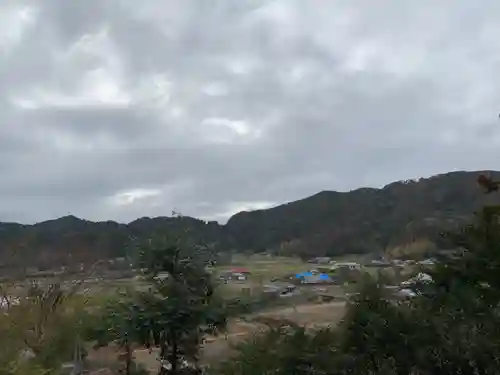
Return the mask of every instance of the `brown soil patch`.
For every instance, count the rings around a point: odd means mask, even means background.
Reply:
[[[148,350],[141,349],[134,351],[134,357],[136,362],[141,364],[145,366],[152,374],[157,374],[159,367],[159,363],[157,359],[159,354],[159,349],[153,349],[150,354]]]
[[[110,344],[108,346],[97,349],[93,349],[91,348],[87,349],[88,355],[86,359],[90,364],[92,368],[98,368],[111,366],[118,362],[118,348],[114,345]]]
[[[253,318],[261,318],[286,319],[310,328],[316,328],[333,324],[337,324],[344,315],[345,307],[345,302],[333,302],[325,304],[316,304],[300,305],[296,307],[277,309],[257,314],[253,317],[249,317],[249,321]],[[253,321],[248,322],[237,320],[229,323],[227,339],[222,335],[213,339],[213,341],[205,343],[202,349],[202,360],[207,363],[212,363],[228,357],[231,353],[231,345],[242,341],[249,338],[250,335],[265,331],[266,326]]]
[[[345,308],[345,303],[341,302],[333,302],[324,304],[313,304],[299,305],[294,308],[292,307],[271,310],[248,317],[248,321],[238,320],[234,320],[228,323],[228,332],[227,336],[223,335],[208,338],[207,342],[203,346],[201,352],[202,362],[207,363],[215,363],[231,355],[231,345],[242,341],[248,339],[250,335],[265,331],[266,325],[255,322],[251,319],[260,317],[276,319],[284,318],[306,326],[311,328],[333,324],[337,324],[343,316]],[[153,373],[158,370],[158,350],[153,350],[151,354],[146,350],[139,349],[133,353],[136,361],[143,364]]]
[[[329,323],[336,324],[343,316],[345,308],[345,302],[330,302],[332,303],[299,305],[299,306],[266,312],[259,314],[259,316],[270,317],[279,319],[280,318],[284,318],[292,321],[300,325],[308,326],[317,323]]]

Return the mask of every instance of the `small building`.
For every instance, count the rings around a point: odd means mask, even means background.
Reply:
[[[232,280],[242,281],[246,281],[247,279],[247,275],[246,273],[232,272],[230,278]]]
[[[311,259],[307,262],[309,263],[322,264],[326,264],[330,263],[331,259],[330,257],[316,257]]]
[[[302,284],[317,284],[321,282],[319,276],[315,275],[310,275],[312,276],[305,276],[300,280]]]
[[[426,266],[430,266],[435,264],[435,260],[433,259],[426,259],[417,263],[420,265]]]
[[[388,267],[392,266],[393,263],[383,259],[382,260],[378,259],[374,260],[373,260],[369,263],[365,265],[368,267]]]
[[[230,270],[231,273],[238,274],[250,275],[251,273],[247,268],[241,267],[235,267]]]
[[[397,259],[396,259],[391,262],[393,266],[400,267],[404,267],[406,265],[405,262],[405,261]]]
[[[164,280],[169,278],[169,273],[167,272],[162,272],[158,273],[155,277],[156,280]]]
[[[230,272],[223,272],[218,275],[218,278],[223,281],[226,281],[231,279],[231,277],[232,273]]]
[[[361,269],[361,264],[353,262],[345,262],[341,263],[337,263],[331,266],[331,270],[336,270],[340,268],[346,268],[352,270],[357,270]]]
[[[422,283],[424,284],[433,282],[433,280],[431,276],[425,273],[418,273],[415,277],[411,278],[408,280],[401,283],[401,286],[405,287],[414,285],[418,283]]]
[[[227,271],[219,275],[219,279],[227,281],[232,280],[242,281],[246,281],[251,273],[246,269],[244,268],[234,268],[229,271]]]

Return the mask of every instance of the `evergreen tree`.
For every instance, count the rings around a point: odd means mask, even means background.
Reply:
[[[129,292],[118,304],[108,309],[107,328],[95,333],[103,343],[116,339],[125,350],[126,371],[131,368],[130,345],[135,343],[150,349],[159,348],[160,365],[159,374],[201,373],[198,358],[199,347],[206,333],[217,334],[226,322],[223,306],[215,296],[210,274],[206,271],[203,260],[194,249],[182,249],[178,242],[173,242],[161,237],[147,242],[141,249],[138,265],[149,288],[146,292]]]

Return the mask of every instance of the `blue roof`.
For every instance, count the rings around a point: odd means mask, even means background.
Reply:
[[[327,274],[322,273],[322,274],[319,275],[319,279],[321,280],[325,280],[329,281],[330,280],[330,276]]]

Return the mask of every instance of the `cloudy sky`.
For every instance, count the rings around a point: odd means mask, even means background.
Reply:
[[[170,215],[171,211],[224,222],[230,214],[242,209],[261,208],[308,196],[322,190],[348,190],[362,186],[381,186],[395,180],[425,176],[460,169],[499,169],[500,157],[500,2],[496,0],[471,1],[467,0],[273,0],[1,0],[0,13],[0,220],[30,223],[70,214],[94,220],[110,219],[126,222],[142,216]]]

